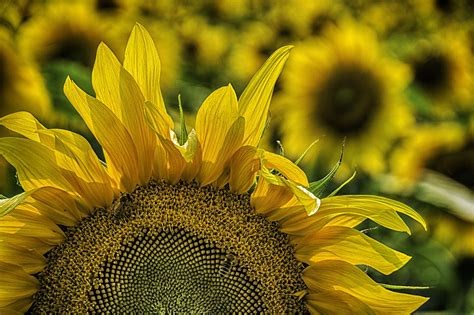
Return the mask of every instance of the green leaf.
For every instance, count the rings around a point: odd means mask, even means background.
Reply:
[[[317,143],[319,142],[319,139],[316,140],[308,146],[308,147],[297,160],[296,159],[295,165],[298,165],[301,161],[307,154],[312,147]]]
[[[283,145],[280,140],[278,140],[276,141],[279,149],[279,155],[283,156],[285,155],[285,151]]]
[[[337,188],[330,194],[328,196],[330,197],[336,195],[340,190],[341,189],[349,183],[354,179],[357,173],[357,171],[354,171],[353,175],[349,178]]]
[[[434,287],[426,286],[415,286],[397,285],[392,285],[390,284],[378,283],[385,288],[389,289],[398,290],[407,290],[405,289],[414,290],[425,290],[433,288]]]
[[[179,143],[180,145],[184,145],[186,142],[188,138],[188,134],[185,121],[184,113],[181,100],[181,95],[178,95],[178,101],[180,116],[180,130]]]
[[[318,197],[322,197],[322,195],[324,191],[327,187],[329,183],[332,179],[338,170],[341,164],[342,164],[344,148],[344,141],[343,143],[340,158],[339,160],[325,177],[317,181],[310,183],[309,187],[309,191]]]

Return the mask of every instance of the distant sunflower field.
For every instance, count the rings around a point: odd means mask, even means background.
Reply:
[[[1,0],[0,5],[0,118],[0,176],[0,314],[67,311],[220,312],[319,313],[323,314],[450,313],[474,313],[474,2],[467,0],[317,0],[179,0]],[[138,259],[114,265],[114,255],[125,257],[167,242],[178,244],[170,250],[164,247],[153,249],[153,260],[203,249],[186,263],[199,265],[198,271],[176,273],[177,286],[150,275],[161,268],[146,270],[140,279],[166,283],[169,293],[148,296],[143,308],[129,308],[151,284],[123,291],[108,288],[105,273],[119,274],[130,264],[148,264]],[[73,270],[62,271],[58,284],[47,278],[68,264],[61,260],[64,252],[76,254],[86,267],[101,275],[76,286],[90,293],[87,302],[69,309],[54,309],[44,306],[68,297],[48,293],[48,288],[73,290],[76,285],[65,280]],[[99,269],[70,244],[112,242],[113,255],[97,258]],[[208,283],[179,277],[194,272],[216,280],[215,295],[202,291],[209,304],[189,304]],[[116,220],[122,243],[115,245],[114,236],[98,230],[97,225],[115,231]],[[129,234],[129,219],[139,218],[140,236]],[[21,141],[10,141],[19,134],[36,143],[20,149]],[[164,201],[177,199],[178,215]],[[81,238],[84,231],[107,239]],[[263,220],[258,228],[238,224]],[[211,226],[214,221],[229,231],[229,235]],[[146,207],[159,204],[160,217]],[[241,294],[233,308],[224,303]],[[229,208],[237,211],[228,217],[220,212]],[[175,261],[165,262],[163,268],[173,268]],[[17,255],[26,261],[24,265],[14,262]],[[39,144],[52,152],[42,155]],[[253,262],[252,252],[263,259]],[[141,103],[129,110],[128,103]],[[126,287],[128,280],[116,280]]]

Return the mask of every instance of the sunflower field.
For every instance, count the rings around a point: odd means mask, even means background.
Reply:
[[[173,313],[448,314],[474,314],[474,2],[469,0],[177,0],[0,0],[0,314],[73,313]]]

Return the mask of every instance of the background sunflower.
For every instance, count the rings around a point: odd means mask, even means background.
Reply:
[[[89,94],[94,95],[91,78],[97,46],[102,41],[108,44],[122,62],[130,30],[137,21],[148,28],[162,61],[162,95],[174,120],[179,120],[180,107],[184,110],[188,131],[182,119],[175,124],[176,140],[182,142],[197,122],[193,113],[215,88],[232,82],[237,94],[241,93],[252,76],[277,47],[292,44],[296,47],[283,73],[285,79],[276,81],[275,93],[265,127],[267,131],[260,145],[298,161],[311,180],[339,170],[322,193],[328,193],[357,171],[357,175],[339,191],[352,194],[372,193],[401,199],[422,212],[429,225],[428,233],[417,233],[409,239],[384,229],[373,229],[372,223],[363,223],[364,232],[413,256],[410,267],[385,278],[372,268],[362,269],[377,281],[409,286],[425,285],[431,287],[421,292],[431,298],[420,310],[442,312],[469,312],[474,310],[473,290],[472,231],[473,188],[468,179],[474,178],[470,153],[474,116],[473,72],[474,32],[471,2],[464,0],[442,1],[405,0],[401,1],[338,0],[334,1],[277,1],[257,0],[219,1],[81,0],[67,1],[20,0],[0,2],[0,116],[21,110],[33,112],[49,128],[66,128],[78,132],[85,137],[101,160],[105,158],[99,145],[63,94],[64,79],[68,75]],[[362,74],[376,80],[355,80],[351,84],[366,92],[378,84],[384,110],[355,112],[343,116],[341,108],[314,115],[307,109],[316,109],[315,95],[304,92],[314,91],[340,61],[363,70]],[[0,168],[0,194],[11,196],[21,191],[14,168]],[[336,132],[323,123],[325,119],[344,127],[355,118],[371,121],[361,133]],[[321,307],[330,298],[343,299],[352,306],[346,295],[326,293],[315,298]],[[341,99],[352,105],[361,103],[356,94],[342,93]],[[368,43],[356,48],[357,37]],[[319,139],[301,160],[307,146]],[[232,259],[222,258],[226,265],[232,265]],[[0,134],[5,135],[7,129],[0,127]]]

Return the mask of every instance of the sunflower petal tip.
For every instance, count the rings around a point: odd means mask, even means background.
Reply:
[[[308,216],[311,216],[315,214],[319,209],[321,205],[321,200],[317,197],[314,194],[304,187],[300,185],[296,186],[312,199],[313,199],[315,203],[312,209],[307,210]]]

